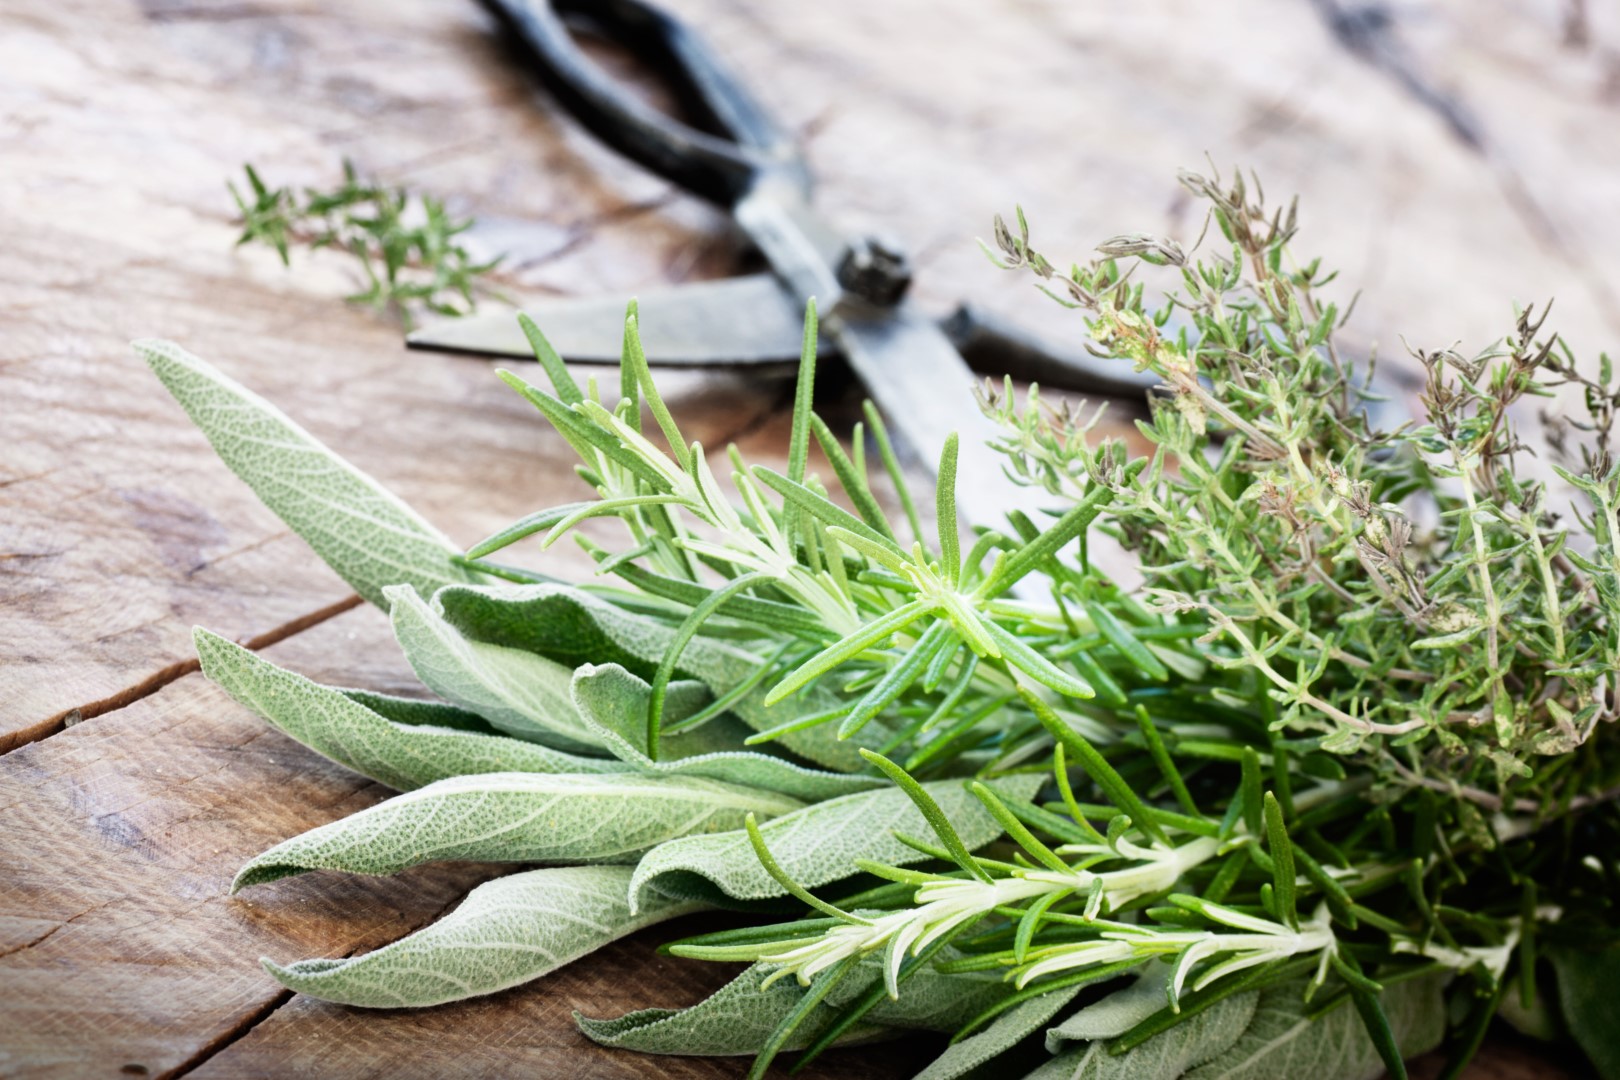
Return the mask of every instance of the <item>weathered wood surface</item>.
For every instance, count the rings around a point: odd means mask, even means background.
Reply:
[[[0,650],[0,749],[54,730],[73,709],[90,716],[165,677],[189,656],[188,627],[199,622],[244,639],[267,636],[342,599],[349,591],[232,478],[126,346],[131,337],[160,335],[179,340],[253,386],[465,543],[566,492],[574,482],[568,448],[480,362],[404,353],[393,324],[334,302],[354,284],[323,259],[304,260],[294,275],[261,252],[234,252],[223,181],[251,159],[291,179],[315,180],[334,165],[334,127],[356,126],[378,139],[403,112],[417,137],[390,136],[388,161],[436,154],[485,174],[475,191],[519,187],[501,208],[589,235],[604,267],[594,276],[584,254],[570,263],[579,286],[626,292],[690,249],[697,231],[674,215],[629,214],[657,186],[628,170],[623,194],[593,178],[599,162],[573,161],[516,77],[498,78],[497,54],[461,5],[376,5],[372,61],[349,55],[346,44],[365,38],[310,9],[275,12],[184,10],[38,4],[29,12],[9,4],[0,52],[10,140],[0,185],[7,240],[0,262],[4,450],[0,450],[0,603],[12,614]],[[682,408],[696,435],[712,445],[751,425],[775,400],[774,389],[728,378],[701,384],[706,409]],[[254,48],[282,57],[290,70],[264,72],[250,57]],[[483,128],[484,152],[457,160],[458,141]],[[593,228],[593,217],[618,215],[618,255],[610,255],[612,227]],[[240,65],[251,78],[228,93]],[[432,99],[437,118],[416,110]]]
[[[375,802],[385,790],[302,750],[195,673],[120,711],[116,723],[87,722],[6,755],[0,812],[6,839],[0,857],[0,987],[4,987],[5,1034],[0,1039],[0,1075],[167,1074],[195,1062],[230,1033],[254,1021],[279,995],[252,962],[257,954],[342,954],[393,940],[451,904],[488,871],[441,867],[398,879],[342,878],[227,896],[233,866],[277,840]],[[401,687],[412,678],[389,645],[386,620],[379,611],[348,613],[270,649],[270,654],[311,673]]]
[[[89,721],[7,754],[0,765],[0,1076],[175,1075],[205,1063],[206,1076],[506,1076],[520,1069],[533,1075],[654,1076],[664,1068],[651,1059],[592,1047],[573,1032],[571,1010],[609,1016],[652,1004],[689,1005],[730,977],[728,968],[659,959],[649,949],[678,931],[660,926],[534,988],[442,1010],[380,1013],[358,1027],[356,1011],[309,1001],[295,1002],[253,962],[261,954],[281,961],[366,951],[429,922],[500,867],[442,863],[387,879],[315,873],[227,895],[236,868],[277,841],[371,805],[389,792],[303,749],[193,673],[117,712],[117,721]],[[408,693],[416,685],[381,612],[366,608],[340,615],[268,649],[267,656],[317,679]],[[831,1065],[841,1076],[861,1073],[845,1054]],[[714,1076],[730,1072],[699,1062],[685,1075]]]
[[[280,181],[326,183],[347,155],[366,171],[449,197],[522,246],[502,285],[517,295],[599,292],[729,272],[738,248],[720,215],[625,164],[549,112],[489,38],[487,19],[471,0],[359,0],[355,3],[15,0],[0,10],[0,663],[0,752],[0,840],[0,1075],[326,1075],[538,1072],[553,1075],[734,1075],[736,1064],[643,1059],[595,1051],[574,1035],[567,1014],[689,1001],[714,970],[651,959],[644,937],[537,985],[454,1009],[369,1016],[285,998],[249,959],[367,950],[431,919],[477,879],[478,869],[429,869],[389,883],[311,876],[229,900],[223,888],[242,859],[286,835],[353,809],[381,794],[271,733],[186,669],[193,622],[260,645],[318,677],[389,687],[406,677],[373,612],[340,613],[349,593],[227,473],[125,347],[129,338],[159,333],[217,361],[393,487],[462,542],[570,491],[567,450],[476,361],[404,353],[389,323],[337,303],[353,285],[335,258],[303,258],[294,274],[263,253],[237,251],[222,181],[251,159]],[[1465,0],[1377,9],[1339,0],[1156,1],[1117,5],[951,0],[928,9],[831,0],[810,11],[710,0],[670,3],[700,26],[804,140],[829,212],[898,235],[916,253],[921,301],[941,311],[965,293],[1059,333],[1074,323],[986,265],[967,238],[1019,201],[1055,257],[1128,229],[1197,232],[1172,173],[1209,153],[1256,168],[1272,193],[1301,192],[1307,241],[1365,291],[1354,327],[1367,341],[1481,345],[1505,325],[1508,301],[1559,297],[1558,327],[1590,353],[1620,334],[1615,250],[1620,239],[1620,17],[1611,5]],[[781,427],[777,389],[709,377],[674,385],[674,408],[708,445],[744,431],[764,449]],[[1555,1075],[1516,1052],[1486,1056],[1475,1076]],[[870,1068],[900,1075],[905,1058],[875,1056]]]

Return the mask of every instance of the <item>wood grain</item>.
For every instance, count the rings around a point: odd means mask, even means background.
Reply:
[[[0,963],[0,1076],[112,1075],[128,1065],[158,1076],[182,1068],[279,1000],[280,988],[252,962],[256,956],[340,955],[385,943],[429,920],[491,871],[487,868],[445,865],[387,880],[321,875],[227,896],[233,871],[245,859],[281,839],[372,804],[387,791],[302,749],[194,673],[115,713],[90,720],[0,758],[0,939],[8,942]],[[269,655],[318,677],[400,689],[415,682],[391,643],[385,616],[370,608],[347,613],[269,650]]]
[[[656,943],[704,928],[673,924],[644,932],[554,976],[493,997],[440,1009],[365,1012],[292,997],[254,963],[261,954],[280,961],[366,951],[411,932],[453,906],[474,884],[510,867],[438,863],[387,879],[314,872],[228,896],[230,879],[245,860],[278,841],[371,805],[389,792],[304,750],[193,673],[116,713],[86,721],[0,759],[0,1074],[9,1078],[189,1074],[213,1076],[507,1076],[520,1069],[535,1075],[629,1077],[667,1075],[659,1059],[595,1048],[574,1031],[572,1010],[605,1017],[643,1007],[691,1005],[729,978],[734,968],[656,957]],[[380,612],[368,607],[345,613],[269,649],[266,655],[315,679],[398,692],[419,691]],[[825,1076],[893,1076],[906,1048],[831,1057]],[[736,1063],[698,1060],[682,1064],[673,1076],[730,1076]]]
[[[486,222],[478,241],[513,251],[500,284],[514,295],[607,293],[733,271],[740,245],[722,215],[619,160],[552,112],[489,34],[489,22],[472,0],[138,0],[13,0],[0,11],[0,681],[1,751],[0,826],[0,1074],[405,1075],[737,1075],[740,1065],[602,1054],[573,1035],[568,1008],[599,1012],[693,1000],[715,974],[650,957],[651,932],[534,986],[448,1009],[368,1015],[283,997],[250,956],[337,955],[395,939],[455,901],[484,870],[426,868],[387,882],[309,876],[229,900],[223,890],[239,861],[285,835],[369,803],[382,793],[288,744],[188,671],[190,624],[274,646],[270,654],[323,678],[390,688],[407,677],[372,611],[339,614],[348,591],[221,466],[126,348],[132,336],[165,335],[220,363],[465,542],[576,489],[566,448],[477,361],[405,353],[390,322],[339,303],[356,284],[336,256],[304,256],[290,273],[265,252],[238,251],[223,180],[253,160],[278,182],[328,184],[348,156],[365,172],[440,195]],[[1352,330],[1361,342],[1482,345],[1505,325],[1509,301],[1559,297],[1558,328],[1590,354],[1619,334],[1620,14],[1594,3],[1578,26],[1561,0],[1447,0],[1388,7],[1341,0],[1146,0],[1128,5],[940,0],[928,8],[828,0],[811,10],[719,0],[668,0],[718,47],[805,142],[826,210],[849,225],[894,233],[914,252],[921,303],[942,313],[964,294],[1053,334],[1076,333],[1074,320],[987,267],[968,237],[1021,201],[1051,254],[1081,257],[1101,237],[1136,228],[1191,239],[1200,225],[1173,184],[1174,168],[1213,158],[1256,168],[1271,193],[1301,192],[1306,251],[1321,251],[1363,295]],[[710,377],[670,382],[671,406],[708,446],[741,432],[767,461],[781,441],[780,388]],[[826,1075],[901,1075],[922,1058],[908,1049],[846,1057]],[[1473,1077],[1554,1075],[1513,1045],[1482,1057]],[[559,548],[551,568],[582,573],[584,563]]]
[[[122,703],[133,689],[161,682],[189,657],[188,627],[197,622],[239,639],[262,638],[342,599],[349,591],[234,480],[126,346],[131,337],[159,334],[181,341],[259,391],[467,544],[536,507],[582,494],[565,444],[480,361],[405,352],[393,323],[336,301],[354,286],[330,263],[314,258],[290,274],[260,252],[233,252],[223,181],[251,157],[291,179],[315,179],[312,162],[334,163],[310,112],[279,119],[264,114],[260,86],[220,93],[232,53],[212,54],[216,69],[186,60],[183,12],[106,12],[106,34],[78,35],[72,7],[37,4],[27,13],[8,8],[0,68],[7,71],[10,143],[0,193],[7,242],[0,251],[0,424],[0,601],[8,626],[0,641],[0,750]],[[777,402],[777,389],[734,378],[672,380],[670,396],[697,437],[714,446],[761,418]],[[388,51],[434,35],[408,18],[446,6],[380,7],[403,17],[373,44],[413,71],[412,93],[448,91],[490,64],[492,47],[465,26],[420,61]],[[485,100],[464,103],[468,116],[513,113],[512,138],[547,146],[516,75],[481,86]],[[540,163],[529,164],[551,178],[522,209],[541,217],[557,198],[576,207],[619,205],[611,192]],[[674,218],[637,229],[643,277],[659,275],[657,248],[678,249],[694,235]],[[365,80],[366,65],[299,54],[304,63]],[[558,572],[583,573],[588,563],[567,544],[549,561]],[[266,15],[250,36],[261,43],[277,40],[281,16]],[[98,106],[71,108],[61,95]]]

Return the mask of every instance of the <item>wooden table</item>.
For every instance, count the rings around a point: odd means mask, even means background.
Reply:
[[[732,1076],[742,1065],[605,1053],[576,1035],[569,1016],[696,1001],[723,973],[654,956],[649,947],[677,930],[651,931],[529,987],[441,1010],[363,1014],[284,994],[252,961],[364,952],[433,920],[494,868],[431,866],[384,881],[311,874],[230,898],[225,887],[238,864],[278,840],[375,802],[386,794],[277,735],[196,674],[188,629],[208,625],[322,681],[404,690],[413,684],[384,626],[223,468],[126,346],[132,336],[173,337],[264,393],[463,542],[576,491],[566,447],[477,360],[404,353],[393,324],[338,301],[353,285],[339,259],[297,253],[291,274],[263,251],[238,250],[224,180],[252,160],[277,182],[330,184],[346,156],[372,175],[446,197],[519,248],[501,283],[517,297],[604,292],[732,272],[740,249],[722,216],[625,164],[554,115],[492,41],[489,21],[471,0],[9,0],[0,16],[0,1030],[0,1076]],[[1053,254],[1075,254],[1121,230],[1197,231],[1173,172],[1203,155],[1256,167],[1273,193],[1302,192],[1307,242],[1365,289],[1355,326],[1367,340],[1482,344],[1506,326],[1509,300],[1559,296],[1559,327],[1592,352],[1620,331],[1614,269],[1620,202],[1620,33],[1550,1],[1475,0],[1401,6],[1399,22],[1329,0],[1172,0],[1106,5],[1044,0],[939,0],[926,6],[831,0],[810,7],[684,0],[671,5],[700,25],[800,135],[821,180],[821,204],[855,227],[882,226],[916,253],[920,301],[941,311],[962,294],[1061,334],[1079,326],[985,264],[970,238],[1021,201]],[[781,454],[783,388],[719,376],[670,381],[673,409],[711,446],[734,438],[766,462]],[[927,1050],[914,1045],[829,1058],[821,1076],[899,1076]],[[1471,1076],[1555,1075],[1511,1047],[1496,1047]],[[561,553],[550,566],[583,574],[580,559]]]

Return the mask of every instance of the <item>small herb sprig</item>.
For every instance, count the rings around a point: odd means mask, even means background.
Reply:
[[[408,329],[424,312],[453,318],[475,310],[480,295],[499,297],[486,280],[501,260],[476,261],[458,239],[474,222],[452,216],[441,200],[362,180],[351,162],[344,161],[342,184],[329,191],[268,186],[253,165],[245,165],[246,195],[233,181],[227,185],[244,224],[237,246],[253,243],[268,245],[290,266],[290,247],[334,248],[353,255],[366,286],[346,298],[349,302],[395,313]]]

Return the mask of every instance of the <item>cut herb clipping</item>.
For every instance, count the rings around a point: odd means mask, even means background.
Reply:
[[[237,246],[258,242],[275,249],[284,264],[290,264],[290,247],[333,248],[350,254],[358,265],[364,285],[346,300],[397,315],[408,329],[422,312],[455,318],[477,308],[478,295],[495,296],[486,279],[501,259],[477,262],[458,239],[474,223],[453,217],[440,200],[361,180],[352,164],[345,160],[343,184],[331,191],[306,189],[301,197],[290,187],[269,187],[252,165],[245,165],[246,195],[233,183],[227,185],[244,227]]]
[[[1094,351],[1158,375],[1145,458],[1092,436],[1081,413],[985,388],[1011,478],[1042,490],[1051,511],[962,539],[955,528],[954,441],[943,447],[938,492],[900,492],[898,520],[868,485],[867,438],[889,477],[903,476],[875,411],[849,457],[809,405],[814,356],[806,354],[785,474],[686,440],[652,384],[631,308],[617,396],[576,383],[535,325],[525,323],[548,386],[501,374],[571,444],[598,499],[539,511],[464,553],[262,399],[170,344],[138,348],[230,465],[361,594],[391,610],[400,642],[436,703],[321,687],[199,630],[204,672],[298,741],[404,794],[266,851],[240,872],[237,888],[315,868],[385,874],[435,857],[545,864],[482,886],[441,922],[363,957],[264,962],[291,989],[356,1006],[424,1006],[495,991],[539,976],[637,928],[703,908],[748,913],[734,927],[668,946],[676,956],[750,965],[703,1004],[578,1021],[592,1040],[645,1053],[752,1055],[757,1076],[779,1055],[927,1030],[950,1039],[920,1076],[1157,1077],[1404,1076],[1403,1059],[1441,1046],[1455,1076],[1498,1016],[1533,1034],[1568,1033],[1606,1077],[1620,1076],[1620,1034],[1608,1021],[1620,980],[1614,889],[1620,762],[1613,760],[1620,639],[1620,477],[1609,451],[1617,393],[1606,358],[1592,380],[1531,309],[1486,353],[1422,352],[1421,417],[1392,431],[1371,420],[1369,381],[1334,341],[1346,313],[1323,296],[1332,276],[1291,254],[1296,214],[1265,209],[1255,187],[1185,175],[1215,223],[1199,260],[1174,243],[1136,234],[1107,241],[1096,260],[1063,273],[998,221],[995,256],[1084,313]],[[1591,418],[1554,424],[1544,454],[1579,498],[1560,519],[1509,413],[1573,385]],[[572,538],[598,560],[598,579],[569,586],[494,562],[503,548]],[[1147,585],[1127,593],[1087,559],[1090,532],[1109,533],[1135,555]],[[597,516],[621,522],[622,541],[604,547],[574,531]],[[1150,304],[1136,264],[1177,289]],[[811,437],[826,449],[834,477],[806,469]],[[912,508],[933,499],[941,524],[925,531]]]

